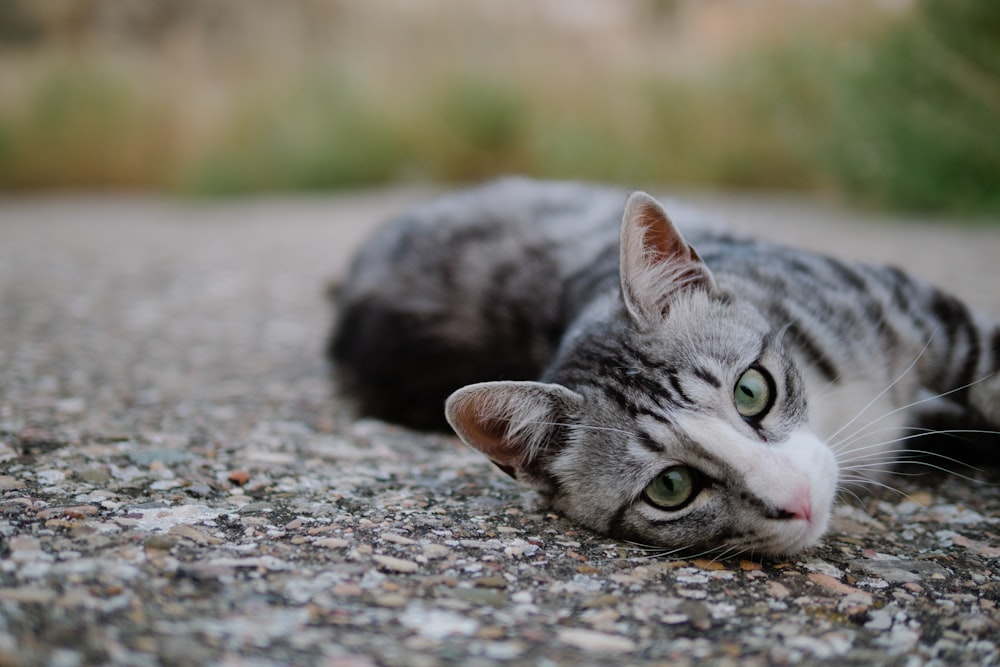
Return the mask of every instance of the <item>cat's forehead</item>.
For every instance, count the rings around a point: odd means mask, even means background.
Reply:
[[[655,326],[647,329],[632,328],[623,332],[632,344],[646,353],[683,366],[688,362],[716,362],[724,366],[744,366],[759,359],[771,337],[771,327],[757,310],[739,302],[696,294],[691,298],[678,300]]]

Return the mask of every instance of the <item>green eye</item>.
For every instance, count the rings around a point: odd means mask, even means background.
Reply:
[[[773,402],[772,389],[773,384],[769,376],[761,369],[753,367],[745,371],[740,377],[734,389],[734,403],[740,415],[747,419],[758,419],[763,417],[770,408]]]
[[[687,504],[697,494],[696,477],[694,470],[687,466],[680,465],[668,468],[659,474],[644,490],[644,498],[653,505],[659,508],[667,510],[676,510]]]

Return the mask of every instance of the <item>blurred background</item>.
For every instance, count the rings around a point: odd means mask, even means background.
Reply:
[[[0,5],[0,192],[54,190],[142,190],[204,196],[333,190],[405,182],[461,183],[509,173],[618,182],[632,186],[809,191],[872,207],[990,217],[1000,214],[1000,2],[991,0],[130,0],[1,0]]]

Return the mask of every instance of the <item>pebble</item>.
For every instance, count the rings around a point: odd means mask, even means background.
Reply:
[[[174,536],[190,540],[200,545],[216,545],[225,543],[223,539],[210,535],[197,527],[189,524],[179,524],[171,527],[168,531],[168,534]]]
[[[250,473],[245,470],[236,470],[229,473],[227,479],[235,484],[239,486],[243,486],[247,484],[250,478]]]
[[[5,491],[18,490],[24,488],[25,484],[23,481],[8,475],[0,475],[0,492]]]
[[[347,547],[350,543],[350,541],[342,538],[332,537],[320,539],[312,543],[316,546],[329,549],[337,549]]]
[[[418,563],[412,561],[385,555],[373,555],[373,560],[385,569],[402,573],[413,573],[418,571],[420,567]]]
[[[573,628],[559,630],[557,637],[558,641],[582,650],[603,653],[630,653],[636,651],[638,647],[636,643],[627,637],[599,632]]]

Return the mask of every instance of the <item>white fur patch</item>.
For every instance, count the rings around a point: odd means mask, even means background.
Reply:
[[[805,505],[812,511],[808,521],[768,521],[760,527],[762,533],[768,535],[774,544],[773,552],[793,552],[814,543],[827,529],[837,487],[838,467],[833,453],[815,434],[805,429],[797,430],[781,443],[766,443],[746,435],[730,424],[719,419],[692,414],[680,419],[682,429],[709,453],[730,465],[742,475],[746,490],[770,507],[794,513]]]

